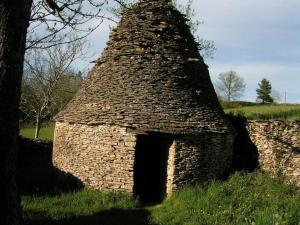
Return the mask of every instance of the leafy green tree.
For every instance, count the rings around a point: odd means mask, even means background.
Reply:
[[[238,99],[244,94],[245,88],[246,86],[243,78],[239,77],[235,71],[230,70],[230,71],[219,74],[217,83],[216,84],[216,89],[219,96],[225,100],[229,102],[233,100],[237,100]]]
[[[257,97],[257,101],[261,102],[262,103],[273,103],[274,101],[272,97],[271,96],[272,90],[272,86],[269,80],[265,79],[260,80],[262,81],[258,84],[259,86],[260,87],[256,89]]]

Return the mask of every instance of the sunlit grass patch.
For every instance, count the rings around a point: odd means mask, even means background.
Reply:
[[[42,140],[53,140],[54,130],[54,125],[51,126],[43,127],[42,127],[40,131],[40,137],[38,137]],[[35,128],[29,127],[31,128],[21,128],[20,131],[20,135],[26,138],[28,138],[33,139],[35,134]]]
[[[243,115],[249,119],[255,120],[255,119],[259,120],[280,119],[284,120],[285,119],[300,119],[300,105],[281,105],[271,104],[269,105],[265,105],[249,106],[231,109],[226,109],[225,112],[229,114],[239,115]]]
[[[248,175],[240,174],[234,174],[227,182],[215,181],[206,186],[201,186],[187,187],[171,196],[161,207],[152,209],[152,220],[157,223],[163,225],[177,225],[181,224],[190,225],[207,225],[216,224],[229,225],[258,224],[262,225],[273,224],[299,224],[300,220],[300,196],[299,192],[296,188],[282,184],[273,180],[267,176],[259,173],[256,173]]]

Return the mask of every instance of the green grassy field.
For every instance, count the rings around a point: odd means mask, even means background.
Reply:
[[[131,225],[245,225],[300,225],[300,190],[282,183],[279,179],[274,180],[260,172],[249,174],[236,174],[226,181],[215,181],[207,185],[187,187],[175,193],[162,204],[154,207],[140,207],[137,201],[129,195],[118,193],[104,193],[84,189],[80,191],[53,196],[49,195],[33,196],[22,196],[22,201],[24,225]],[[226,113],[243,114],[250,119],[300,119],[300,105],[254,105],[225,110]],[[53,140],[54,126],[42,127],[40,139]],[[34,128],[23,128],[20,132],[23,137],[34,138]],[[46,187],[51,189],[51,184]]]
[[[40,131],[40,139],[43,140],[53,140],[54,130],[54,125],[50,126],[44,127],[42,127]],[[27,138],[33,139],[35,134],[35,128],[27,127],[25,128],[21,128],[20,131],[20,135]]]
[[[280,105],[273,104],[271,105],[261,105],[245,106],[234,108],[225,109],[225,113],[229,114],[238,115],[243,115],[251,120],[258,120],[281,119],[283,120],[288,119],[293,119],[300,120],[300,104],[296,104]],[[52,140],[54,132],[54,125],[41,128],[40,139],[45,140]],[[31,128],[21,128],[20,133],[23,137],[30,138],[34,138],[35,129],[30,127]],[[240,105],[239,103],[235,105]]]
[[[195,225],[277,225],[295,225],[300,224],[300,192],[292,186],[283,185],[281,181],[276,181],[263,174],[257,172],[250,174],[235,174],[227,182],[216,181],[204,186],[187,187],[182,190],[175,193],[162,204],[160,206],[139,208],[137,202],[133,198],[125,194],[111,193],[106,194],[96,191],[84,190],[77,192],[51,197],[47,196],[43,197],[22,196],[22,200],[24,224],[84,225]]]
[[[300,105],[257,105],[255,106],[248,106],[230,109],[226,109],[225,111],[227,114],[231,113],[235,115],[243,115],[249,119],[260,119],[264,120],[275,119],[300,119]]]

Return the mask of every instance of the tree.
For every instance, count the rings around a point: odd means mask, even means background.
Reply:
[[[83,75],[81,71],[76,72],[76,71],[71,69],[70,71],[63,75],[58,83],[57,88],[55,89],[51,103],[51,106],[49,111],[51,119],[67,105],[67,104],[73,97],[81,85],[84,80]]]
[[[188,0],[187,4],[185,6],[181,4],[179,4],[177,0],[173,0],[173,4],[184,14],[186,15],[186,17],[190,20],[186,23],[190,26],[191,31],[199,45],[198,49],[202,57],[207,58],[212,58],[214,53],[216,49],[214,41],[205,39],[200,37],[197,33],[199,31],[200,27],[204,22],[196,19],[195,18],[196,13],[192,6],[194,0]]]
[[[264,79],[260,80],[262,81],[258,84],[259,86],[260,87],[256,89],[257,96],[257,100],[262,102],[263,103],[270,103],[274,102],[273,98],[271,97],[272,89],[271,82],[264,78]]]
[[[182,13],[185,14],[188,19],[187,23],[191,30],[191,31],[199,45],[199,51],[202,57],[212,58],[215,51],[216,51],[216,47],[215,46],[214,41],[204,39],[200,37],[197,33],[199,31],[200,25],[204,23],[194,18],[196,14],[192,6],[193,2],[193,0],[188,0],[187,4],[185,5],[180,4],[179,5],[178,0],[172,0],[173,5]],[[141,0],[119,0],[116,2],[120,3],[116,6],[110,9],[117,19],[120,19],[122,11],[125,9],[129,7],[133,4],[140,1]]]
[[[244,93],[246,85],[245,86],[244,79],[240,77],[239,77],[235,71],[230,70],[230,71],[219,74],[218,78],[218,82],[216,84],[216,88],[219,95],[229,102],[233,100],[239,99]]]
[[[21,80],[23,71],[23,66],[26,38],[26,31],[29,24],[30,11],[32,0],[2,0],[0,3],[0,149],[1,153],[0,162],[0,191],[1,195],[0,200],[0,225],[15,225],[19,224],[20,216],[20,200],[17,193],[17,189],[15,180],[16,168],[17,142],[19,130],[19,115],[18,111],[19,105]]]
[[[23,79],[21,102],[21,106],[20,108],[25,115],[30,119],[34,118],[36,127],[35,132],[35,138],[39,138],[40,129],[42,120],[46,118],[49,118],[66,104],[75,93],[79,86],[82,80],[78,78],[72,68],[74,61],[85,56],[84,50],[85,46],[83,42],[78,40],[71,42],[65,46],[55,46],[46,50],[34,49],[30,50],[27,55],[28,55],[27,60],[25,60],[25,71]]]
[[[15,225],[19,224],[20,214],[20,201],[17,192],[15,179],[16,167],[17,143],[19,128],[19,109],[21,82],[23,72],[24,54],[25,54],[27,30],[30,18],[34,18],[33,15],[38,16],[33,20],[45,22],[47,29],[52,33],[37,39],[31,44],[31,48],[38,43],[42,43],[41,48],[43,48],[63,43],[63,40],[55,40],[59,31],[63,31],[67,26],[74,27],[75,23],[82,24],[90,20],[81,20],[73,15],[82,15],[82,5],[83,1],[88,2],[95,6],[98,1],[88,0],[44,0],[34,0],[36,4],[32,4],[33,0],[1,0],[0,3],[0,125],[0,149],[1,153],[0,162],[0,191],[1,195],[0,202],[0,225]],[[68,10],[74,12],[72,16],[59,14],[64,10]],[[60,28],[52,29],[55,24],[58,24],[57,18],[64,22],[59,24],[63,24]],[[36,31],[40,25],[37,24],[30,27],[29,31]],[[76,9],[72,7],[67,3],[80,3]],[[43,46],[43,42],[48,38],[47,43],[51,43],[48,41],[53,41],[53,44]],[[63,3],[63,6],[56,5],[57,2]],[[44,14],[43,7],[48,12]],[[85,13],[89,15],[89,8]],[[28,41],[32,40],[29,34]],[[38,12],[42,12],[39,17]],[[36,37],[37,33],[31,37]],[[31,8],[33,13],[31,15]]]
[[[280,92],[276,90],[273,89],[270,96],[271,96],[274,102],[279,103],[282,101],[282,96]]]
[[[105,16],[104,5],[108,3],[108,0],[34,0],[31,8],[30,25],[28,31],[26,49],[35,48],[46,48],[67,43],[71,40],[64,38],[71,33],[76,33],[77,40],[85,38],[100,26],[104,20],[111,20],[111,18]]]

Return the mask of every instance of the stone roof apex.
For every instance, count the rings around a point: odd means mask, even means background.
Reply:
[[[88,79],[63,111],[57,115],[56,121],[94,125],[115,125],[152,132],[177,133],[191,133],[214,132],[223,133],[232,131],[231,125],[229,124],[219,103],[209,76],[208,68],[199,53],[197,44],[183,15],[171,4],[167,6],[163,3],[170,0],[143,0],[124,12],[119,24],[110,35],[108,45],[90,73]],[[148,5],[149,1],[160,3]]]

